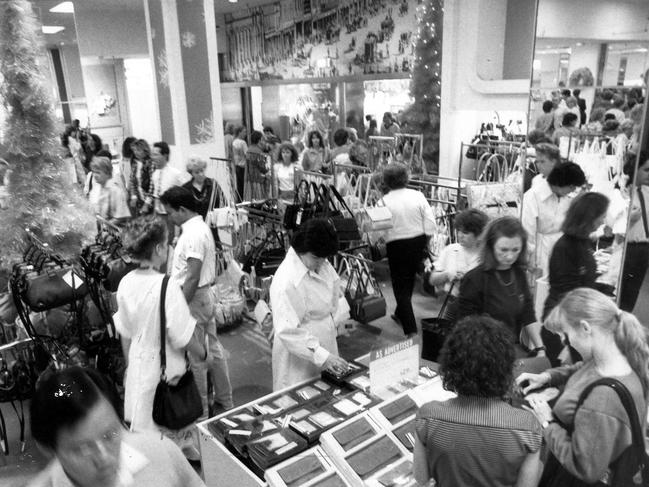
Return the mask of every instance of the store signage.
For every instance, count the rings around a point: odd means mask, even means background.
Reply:
[[[415,382],[418,376],[420,349],[418,338],[411,338],[401,342],[370,351],[370,358],[369,370],[370,380],[370,390],[372,394],[379,394],[380,392],[405,381]]]

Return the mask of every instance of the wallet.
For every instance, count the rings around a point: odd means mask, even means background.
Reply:
[[[349,424],[333,434],[334,439],[340,444],[344,451],[349,451],[355,446],[365,441],[375,435],[375,431],[365,417],[360,419]]]
[[[325,470],[315,454],[313,454],[301,458],[288,466],[278,470],[278,473],[286,485],[288,487],[292,487],[304,484],[305,483],[319,475],[325,472]]]
[[[414,451],[415,429],[415,423],[414,419],[401,426],[393,430],[393,433],[402,444],[410,451]]]
[[[391,424],[395,424],[409,416],[416,413],[417,409],[417,405],[412,398],[407,395],[405,395],[380,408],[380,411]]]
[[[395,443],[389,438],[385,436],[379,440],[360,451],[347,458],[347,462],[358,476],[365,479],[377,471],[385,467],[396,460],[401,457],[401,452]]]

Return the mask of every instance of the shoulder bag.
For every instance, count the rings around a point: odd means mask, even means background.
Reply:
[[[334,212],[326,215],[335,228],[340,241],[345,242],[360,240],[362,238],[354,215],[334,185],[330,185],[327,194],[328,204],[327,208],[334,208]],[[340,204],[340,211],[335,207],[334,198]],[[343,210],[347,210],[347,215],[343,214]]]
[[[610,464],[607,482],[601,481],[594,484],[589,484],[577,478],[563,467],[552,453],[548,457],[539,485],[541,487],[583,487],[591,485],[601,486],[608,485],[616,487],[649,487],[649,459],[646,452],[643,433],[633,399],[627,388],[618,379],[608,378],[602,378],[588,385],[581,394],[577,402],[575,413],[593,389],[598,386],[609,386],[616,392],[628,415],[632,434],[632,444],[626,448],[618,458]]]
[[[350,314],[351,318],[365,324],[385,316],[386,312],[386,301],[380,290],[379,286],[372,282],[372,277],[367,268],[361,267],[357,263],[354,267],[346,287],[345,296],[350,307]],[[369,291],[369,287],[373,288],[374,294]],[[356,280],[356,286],[354,290],[354,280]]]
[[[455,299],[451,294],[457,282],[453,281],[440,310],[437,317],[422,319],[421,323],[422,327],[422,348],[421,357],[424,359],[437,362],[439,357],[440,352],[447,336],[450,332],[455,322],[455,313],[449,309]]]
[[[176,385],[172,385],[167,382],[166,371],[166,326],[165,297],[169,276],[164,276],[162,283],[160,303],[160,346],[161,368],[160,381],[155,391],[152,416],[155,423],[172,430],[178,430],[191,424],[199,418],[203,413],[202,401],[192,371],[188,368]]]

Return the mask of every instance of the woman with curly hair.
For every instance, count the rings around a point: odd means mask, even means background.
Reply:
[[[433,401],[422,406],[417,415],[415,426],[414,472],[419,485],[427,485],[432,477],[439,487],[474,487],[535,486],[540,470],[541,427],[530,412],[512,407],[504,399],[511,389],[515,353],[513,336],[502,323],[486,316],[474,315],[459,321],[447,337],[440,356],[440,371],[445,389],[457,393],[457,397],[446,401]]]
[[[191,431],[181,433],[169,431],[154,423],[152,416],[154,395],[160,376],[160,311],[161,293],[164,275],[157,270],[166,262],[168,251],[167,226],[163,221],[150,217],[141,217],[129,222],[123,237],[125,247],[130,256],[139,263],[139,267],[126,275],[120,283],[117,292],[117,311],[114,316],[115,325],[120,337],[124,355],[128,361],[125,382],[125,393],[124,416],[133,431],[162,431],[178,443],[190,459],[198,459],[198,452],[191,451]],[[205,343],[194,334],[196,319],[192,317],[180,285],[173,280],[169,280],[166,295],[165,309],[167,320],[166,343],[166,374],[170,382],[181,377],[187,369],[185,351],[190,351],[194,357],[206,357]]]

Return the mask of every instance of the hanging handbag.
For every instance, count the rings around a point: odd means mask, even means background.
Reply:
[[[332,223],[336,230],[338,237],[341,242],[346,242],[360,240],[361,236],[357,222],[352,212],[340,194],[334,186],[330,184],[328,194],[329,207],[333,207],[335,212],[327,215],[328,220]],[[340,205],[340,210],[335,210],[335,203],[331,197],[331,194]],[[343,215],[343,210],[347,210],[347,215]]]
[[[362,323],[368,323],[386,315],[387,308],[385,299],[376,283],[372,283],[372,278],[367,269],[363,268],[356,264],[347,285],[345,296],[349,305],[351,318]],[[375,294],[368,293],[368,285],[372,286]],[[356,282],[356,289],[352,291],[354,279]]]
[[[163,276],[160,301],[160,346],[161,368],[160,380],[155,392],[153,404],[153,419],[156,424],[174,430],[178,430],[191,424],[203,414],[202,401],[192,371],[188,368],[176,385],[172,385],[167,382],[166,371],[166,326],[165,297],[169,276]]]
[[[367,183],[367,189],[363,203],[362,212],[360,213],[361,227],[364,232],[369,232],[387,230],[393,227],[392,214],[390,210],[386,207],[382,197],[378,200],[383,204],[379,205],[377,204],[373,206],[369,205],[369,196],[371,192],[372,180],[368,178]]]
[[[85,282],[76,272],[72,266],[45,268],[39,275],[31,274],[23,275],[20,281],[21,297],[31,310],[40,312],[66,305],[86,295],[88,291]]]
[[[540,482],[538,487],[580,487],[606,485],[617,487],[635,487],[640,486],[649,487],[649,460],[645,448],[644,437],[633,398],[627,388],[618,379],[608,378],[602,378],[590,384],[582,391],[575,408],[575,414],[594,387],[601,386],[609,386],[616,392],[622,403],[629,419],[632,436],[632,442],[610,466],[607,474],[608,482],[587,483],[577,478],[563,467],[551,452],[546,462]],[[569,434],[573,432],[569,429]]]
[[[451,331],[455,321],[451,315],[456,313],[449,313],[448,309],[453,298],[452,292],[456,282],[453,282],[445,298],[437,317],[422,319],[422,349],[421,358],[437,363],[440,352],[447,336]]]

